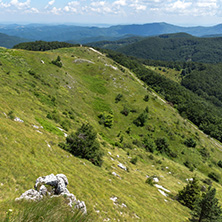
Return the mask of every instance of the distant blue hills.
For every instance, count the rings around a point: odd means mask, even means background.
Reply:
[[[162,22],[163,23],[151,23],[139,25],[140,24],[124,25],[119,25],[107,27],[88,27],[84,26],[64,25],[51,25],[39,24],[19,25],[15,24],[7,25],[0,25],[0,32],[9,35],[18,37],[32,41],[40,40],[49,41],[71,41],[75,43],[87,43],[96,41],[107,40],[117,40],[123,38],[127,36],[155,36],[163,34],[177,33],[182,32],[190,34],[194,36],[200,37],[205,36],[222,36],[222,24],[217,25],[209,27],[198,26],[194,27],[183,27],[170,24]]]

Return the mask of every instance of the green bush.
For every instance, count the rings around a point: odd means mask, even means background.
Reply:
[[[66,139],[66,143],[68,147],[68,149],[73,155],[86,159],[90,161],[95,165],[97,166],[101,166],[103,161],[102,160],[102,156],[104,155],[96,138],[97,138],[97,134],[94,130],[92,126],[88,124],[84,124],[75,132],[77,133],[71,133]]]
[[[146,183],[152,186],[154,185],[153,178],[152,177],[148,177],[145,182]]]
[[[133,164],[136,165],[136,164],[138,160],[137,156],[133,158],[129,161]]]
[[[146,136],[143,140],[144,149],[145,147],[146,151],[151,152],[153,153],[156,148],[156,145],[152,138],[151,138],[147,136],[147,138]]]
[[[221,169],[222,167],[222,161],[220,159],[217,164]]]
[[[100,120],[99,119],[99,124],[104,125],[106,127],[111,128],[113,124],[113,114],[111,113],[109,113],[105,111],[102,113],[98,115],[100,116],[98,116]]]
[[[146,102],[150,101],[149,100],[149,95],[145,95],[143,100]]]
[[[123,109],[120,113],[126,116],[128,116],[130,112],[130,110],[131,109],[127,108],[128,107],[124,105]]]
[[[61,68],[63,66],[61,60],[60,56],[58,56],[56,60],[52,60],[51,62],[53,62],[51,63]]]
[[[212,172],[208,174],[208,177],[215,181],[215,182],[219,182],[220,180],[220,175],[219,175],[216,173],[214,172]]]
[[[123,96],[122,94],[118,94],[115,98],[115,103],[117,103],[122,100]]]
[[[192,138],[187,138],[184,142],[184,143],[187,147],[191,147],[195,148],[196,146],[196,141]]]
[[[143,127],[144,126],[146,121],[148,117],[147,113],[145,112],[141,113],[133,122],[137,127]]]

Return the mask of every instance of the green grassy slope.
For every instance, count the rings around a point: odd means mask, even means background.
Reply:
[[[186,179],[196,175],[201,179],[207,178],[208,173],[215,172],[222,175],[217,163],[222,158],[221,145],[203,134],[187,121],[181,118],[173,108],[151,91],[147,91],[139,81],[127,70],[101,54],[85,47],[68,48],[52,51],[40,52],[0,49],[0,119],[1,123],[0,128],[0,219],[4,217],[9,208],[13,210],[14,215],[22,207],[13,200],[27,190],[33,187],[36,178],[53,173],[64,173],[68,178],[69,182],[68,189],[79,199],[85,201],[92,221],[103,221],[109,219],[113,221],[183,221],[189,217],[189,210],[170,198],[162,195],[157,188],[146,184],[146,175],[157,175],[160,179],[159,184],[170,190],[173,196],[186,184]],[[65,128],[67,134],[78,129],[84,122],[89,122],[94,127],[98,134],[98,139],[105,153],[104,162],[101,168],[93,165],[89,161],[77,158],[58,147],[58,143],[65,141],[64,133],[58,128]],[[176,158],[168,157],[155,151],[152,155],[143,148],[142,139],[148,135],[154,140],[160,137],[166,138],[172,151],[177,154]],[[98,123],[98,115],[105,111],[113,111],[114,121],[112,128],[106,128]],[[148,106],[148,119],[144,127],[137,127],[132,123],[137,117]],[[193,138],[197,143],[196,148],[187,148],[183,142],[188,138]],[[126,116],[120,113],[124,105],[135,111]],[[61,56],[62,68],[50,63],[58,57]],[[193,165],[193,172],[183,165],[187,160]],[[117,166],[119,162],[127,166],[129,171],[124,171]],[[222,191],[221,182],[217,183],[213,182],[219,193]],[[118,94],[124,95],[119,103],[115,103],[115,99]],[[130,159],[137,156],[138,160],[137,165],[131,164]],[[205,157],[200,153],[204,147],[210,155]],[[55,114],[54,120],[46,118],[47,114]],[[149,95],[150,100],[146,103],[143,99],[145,95]],[[13,121],[16,116],[25,122]],[[112,202],[111,197],[117,197],[117,203]],[[113,176],[112,172],[117,173],[121,178]],[[125,133],[130,126],[130,134]]]

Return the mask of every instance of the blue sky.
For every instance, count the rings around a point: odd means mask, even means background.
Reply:
[[[67,23],[90,24],[130,24],[135,23],[139,24],[143,23],[160,22],[165,22],[177,25],[202,25],[207,26],[222,23],[222,0],[81,0],[77,1],[67,0],[5,0],[0,0],[0,23]]]

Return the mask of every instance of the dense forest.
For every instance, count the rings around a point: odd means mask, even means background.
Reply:
[[[220,65],[210,66],[201,64],[189,63],[184,63],[184,68],[190,70],[190,73],[185,76],[181,85],[151,70],[147,69],[141,61],[132,57],[129,57],[120,53],[104,50],[110,58],[134,72],[142,80],[150,87],[160,94],[179,111],[180,114],[191,121],[207,134],[221,141],[222,141],[221,130],[222,130],[221,93],[221,88],[217,88],[222,83],[218,77]],[[196,89],[194,84],[192,79],[192,75],[196,75],[197,72],[199,75],[194,82],[198,82]],[[209,78],[215,81],[208,82]],[[218,68],[218,73],[213,71]]]
[[[185,62],[190,61],[208,63],[217,63],[222,62],[222,37],[208,38],[201,38],[192,36],[185,33],[178,33],[176,34],[166,34],[158,36],[153,37],[141,38],[129,38],[122,40],[111,42],[103,42],[93,43],[90,45],[97,47],[114,50],[125,54],[130,56],[134,56],[138,58],[147,59],[159,60],[166,61],[180,61]]]
[[[44,51],[56,49],[60,48],[71,47],[75,46],[74,44],[63,42],[54,41],[52,42],[40,41],[36,41],[34,42],[27,42],[18,44],[13,47],[15,49],[22,49],[34,51]]]

